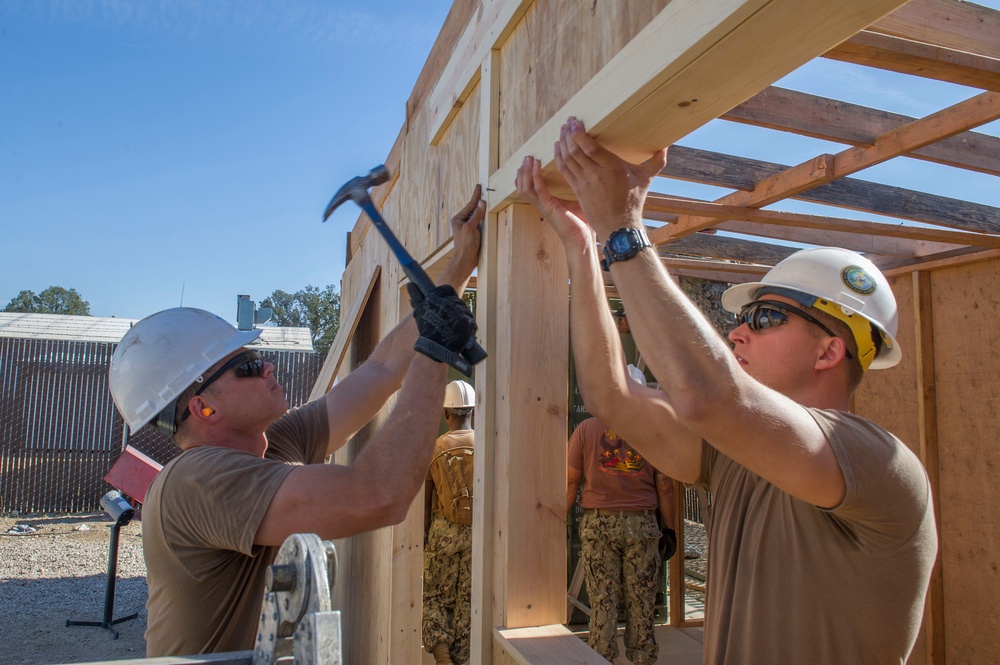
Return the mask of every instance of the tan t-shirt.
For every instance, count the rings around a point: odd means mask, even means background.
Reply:
[[[843,665],[849,663],[903,663],[912,649],[921,623],[925,595],[937,549],[937,541],[929,482],[919,459],[897,438],[868,421],[843,411],[808,409],[829,440],[846,479],[846,496],[840,505],[827,511],[789,496],[704,443],[701,481],[713,494],[705,633],[705,665],[776,663]]]
[[[654,510],[658,507],[657,485],[668,488],[672,480],[659,472],[612,429],[594,416],[581,422],[572,433],[568,444],[567,461],[568,467],[582,473],[583,477],[580,505],[586,509],[592,508],[627,511]]]
[[[263,459],[244,452],[215,447],[203,447],[186,451],[166,465],[150,485],[142,511],[142,529],[148,588],[147,657],[171,656],[253,649],[263,597],[265,573],[280,548],[253,546],[253,538],[274,494],[295,465],[323,462],[329,435],[325,402],[321,399],[288,413],[267,429],[268,447]]]

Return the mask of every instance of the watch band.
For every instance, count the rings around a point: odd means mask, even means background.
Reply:
[[[641,249],[653,247],[644,229],[632,227],[624,227],[611,233],[603,248],[604,258],[600,261],[602,270],[609,271],[610,265],[615,262],[628,260],[635,257]]]

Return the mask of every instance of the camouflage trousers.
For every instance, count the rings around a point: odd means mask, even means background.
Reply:
[[[471,561],[472,530],[470,526],[454,524],[442,516],[436,514],[431,523],[424,552],[422,639],[425,650],[430,651],[439,643],[449,644],[449,653],[454,663],[463,663],[469,659],[470,651]]]
[[[606,659],[612,662],[619,655],[616,640],[619,600],[624,597],[626,612],[625,644],[627,658],[633,662],[654,663],[659,655],[654,635],[655,598],[661,565],[658,549],[660,530],[654,514],[599,514],[586,510],[581,519],[579,531],[582,547],[581,553],[591,611],[589,626],[589,645]]]

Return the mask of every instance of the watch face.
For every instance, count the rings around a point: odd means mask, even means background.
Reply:
[[[616,234],[609,239],[609,244],[613,252],[620,254],[626,253],[632,246],[631,238],[628,234],[620,233],[621,234]]]

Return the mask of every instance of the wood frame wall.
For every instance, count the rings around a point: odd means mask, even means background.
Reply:
[[[916,159],[1000,177],[1000,138],[974,129],[1000,116],[1000,12],[957,0],[601,0],[456,0],[407,105],[407,121],[385,162],[394,178],[374,191],[375,201],[406,247],[433,274],[448,256],[448,220],[477,181],[488,186],[482,257],[477,277],[480,341],[491,355],[477,370],[476,485],[472,663],[545,662],[521,647],[524,630],[565,620],[564,444],[567,437],[568,290],[562,249],[532,208],[514,200],[514,171],[528,153],[541,158],[556,188],[551,146],[566,116],[577,115],[600,140],[626,158],[641,159],[662,146],[671,145],[663,177],[728,187],[734,192],[711,202],[654,194],[646,205],[651,235],[671,273],[734,283],[753,280],[793,250],[785,242],[841,246],[864,252],[888,273],[900,304],[900,334],[905,359],[897,368],[873,373],[856,397],[856,410],[897,433],[920,453],[933,482],[942,545],[914,663],[983,662],[1000,659],[998,541],[1000,522],[988,508],[994,495],[998,404],[996,345],[1000,209],[857,178],[859,171],[891,159]],[[343,563],[337,595],[345,614],[345,646],[351,663],[419,662],[421,538],[419,501],[404,524],[339,543]],[[776,80],[817,56],[971,86],[968,99],[923,118],[911,118],[773,86]],[[409,308],[400,292],[406,277],[363,215],[351,232],[341,300],[369,324],[344,326],[317,392],[351,368],[339,364],[350,346],[353,367]],[[787,166],[679,145],[689,133],[716,118],[836,141],[848,147]],[[790,198],[895,218],[896,223],[760,209]],[[363,432],[336,459],[348,464],[365,441]],[[714,230],[735,232],[756,240],[705,233]]]

